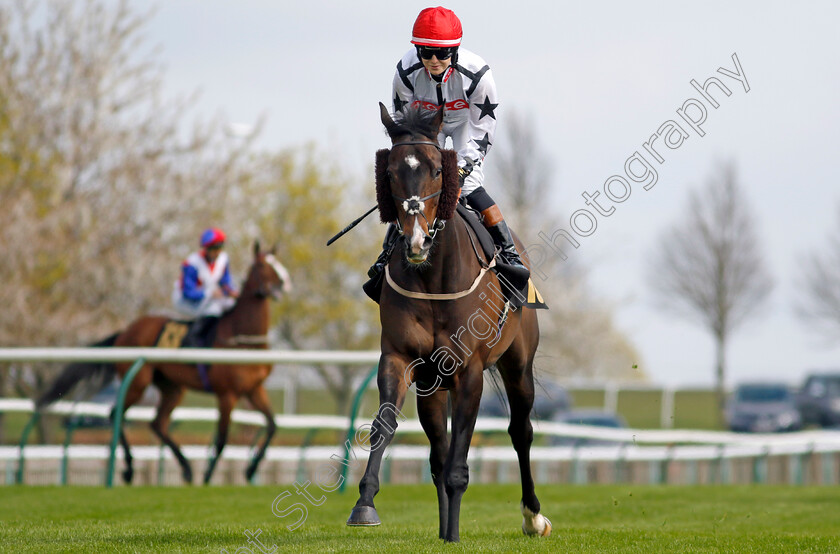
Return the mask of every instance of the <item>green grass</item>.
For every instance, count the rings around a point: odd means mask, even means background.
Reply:
[[[347,528],[344,523],[356,498],[355,492],[328,494],[322,506],[310,506],[305,524],[294,532],[284,528],[294,517],[283,520],[271,515],[272,500],[291,486],[211,488],[103,488],[5,487],[0,494],[0,551],[11,552],[220,552],[223,548],[232,553],[248,544],[244,531],[262,529],[261,542],[287,552],[532,552],[840,552],[836,515],[840,497],[838,488],[803,488],[780,486],[738,487],[538,486],[544,514],[554,522],[552,536],[535,540],[521,535],[517,485],[474,485],[467,491],[462,508],[460,545],[444,545],[437,538],[437,507],[432,485],[385,486],[376,501],[383,524],[376,528]],[[281,509],[303,499],[295,496],[282,500]]]

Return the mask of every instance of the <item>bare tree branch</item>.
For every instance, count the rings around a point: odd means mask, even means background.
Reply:
[[[540,313],[541,336],[538,363],[540,369],[557,377],[579,377],[601,379],[637,380],[645,378],[638,353],[614,323],[614,307],[598,298],[587,286],[587,272],[578,264],[552,257],[541,265],[541,269],[551,277],[545,280],[534,278],[534,282],[551,309]],[[506,113],[490,165],[496,170],[488,178],[490,194],[497,198],[503,213],[526,245],[536,240],[538,232],[554,228],[559,217],[551,207],[552,164],[549,156],[540,145],[534,119],[511,109]]]
[[[678,315],[700,324],[711,332],[716,343],[717,355],[716,379],[720,408],[724,403],[725,349],[732,332],[759,309],[772,289],[772,281],[766,270],[755,233],[753,220],[736,178],[734,166],[730,164],[722,165],[704,188],[690,193],[688,206],[682,220],[663,235],[649,268],[649,284],[660,306]]]
[[[796,312],[803,320],[829,339],[836,339],[840,334],[840,217],[838,217],[838,224],[828,238],[827,244],[821,249],[811,252],[801,262],[797,281],[799,294],[796,300]]]

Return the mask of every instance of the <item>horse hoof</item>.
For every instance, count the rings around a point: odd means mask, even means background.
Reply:
[[[522,527],[523,533],[528,536],[535,536],[546,537],[550,535],[552,527],[549,519],[541,514],[533,512],[523,504],[521,506],[521,512],[524,517]]]
[[[552,528],[550,520],[546,517],[540,514],[538,514],[529,520],[527,517],[523,520],[522,529],[523,533],[528,536],[533,536],[546,537],[550,535]]]
[[[133,477],[133,469],[126,469],[122,474],[123,479],[125,483],[130,485],[132,483]]]
[[[346,524],[349,526],[377,526],[381,524],[379,517],[375,508],[371,506],[358,506],[354,507]]]

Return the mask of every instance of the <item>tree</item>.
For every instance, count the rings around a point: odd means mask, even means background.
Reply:
[[[253,160],[254,172],[244,190],[251,200],[250,219],[258,225],[262,235],[282,237],[278,246],[281,259],[291,272],[294,291],[283,300],[275,312],[281,340],[293,349],[374,349],[378,347],[379,329],[377,306],[365,296],[361,288],[368,267],[376,258],[382,238],[371,218],[328,248],[325,244],[329,238],[369,206],[374,191],[364,191],[348,182],[337,169],[323,164],[328,157],[319,154],[313,144],[295,151],[264,155]],[[332,364],[313,367],[336,402],[338,413],[346,413],[356,379],[371,368],[350,365]]]
[[[201,121],[190,113],[196,97],[164,99],[159,52],[146,47],[141,34],[151,14],[135,14],[127,2],[51,0],[42,2],[19,1],[0,7],[0,238],[6,259],[0,266],[0,345],[45,345],[86,343],[115,331],[141,314],[167,307],[181,259],[195,249],[200,231],[212,224],[226,229],[234,276],[248,265],[253,238],[279,241],[281,258],[292,274],[296,292],[275,308],[273,323],[280,322],[283,343],[294,348],[369,348],[375,346],[375,309],[359,290],[361,281],[381,239],[370,225],[359,228],[328,251],[323,245],[326,239],[360,211],[358,200],[366,196],[318,159],[312,146],[297,152],[257,153],[252,146],[260,125],[246,138],[229,136],[225,121]],[[16,366],[0,374],[18,394],[29,396],[43,384],[45,373],[35,366]],[[341,404],[351,392],[350,382],[359,368],[337,367],[318,368]]]
[[[587,287],[587,270],[579,263],[552,258],[541,264],[541,270],[551,276],[546,280],[531,278],[551,309],[540,313],[541,337],[538,355],[539,367],[558,378],[580,377],[596,379],[638,380],[644,378],[644,372],[639,370],[639,355],[623,333],[615,327],[612,306],[596,298]],[[536,241],[538,231],[550,229],[559,218],[551,206],[552,163],[540,145],[533,118],[511,109],[500,124],[500,133],[489,166],[495,170],[488,179],[491,183],[490,193],[497,198],[506,217],[526,245]]]
[[[802,260],[798,277],[799,295],[795,302],[798,315],[815,328],[832,339],[840,335],[840,224],[837,225],[823,249],[811,252]]]
[[[720,166],[705,188],[691,192],[685,213],[680,222],[664,233],[650,264],[648,281],[653,292],[662,307],[703,326],[713,335],[716,351],[715,379],[718,403],[722,416],[725,405],[726,348],[732,333],[760,307],[772,289],[772,281],[765,267],[747,202],[737,181],[734,165],[730,163]]]
[[[166,306],[186,236],[193,243],[201,227],[222,219],[225,201],[233,196],[247,141],[235,143],[222,132],[222,122],[196,123],[188,130],[186,117],[195,98],[165,100],[161,91],[162,70],[154,51],[145,48],[141,32],[150,15],[135,13],[126,2],[53,0],[45,2],[20,0],[0,5],[0,238],[5,261],[0,266],[0,345],[49,345],[86,343],[111,332],[150,308]],[[48,378],[43,365],[20,364],[1,373],[6,388],[31,397]]]
[[[110,331],[127,317],[165,303],[176,273],[172,266],[185,235],[192,240],[207,221],[219,221],[236,182],[229,179],[242,159],[242,150],[222,133],[219,125],[197,124],[188,135],[184,131],[189,101],[163,101],[161,93],[161,69],[154,56],[144,57],[140,32],[149,15],[135,15],[124,1],[113,7],[92,0],[82,3],[66,1],[14,3],[0,14],[0,141],[11,164],[0,165],[4,216],[0,222],[0,236],[9,262],[0,265],[0,277],[6,285],[0,293],[0,303],[8,308],[0,317],[0,344],[71,343]]]

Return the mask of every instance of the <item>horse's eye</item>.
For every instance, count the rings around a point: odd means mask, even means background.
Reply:
[[[439,167],[435,169],[434,173],[434,177],[436,178],[441,175],[442,171],[442,169],[443,168]]]

